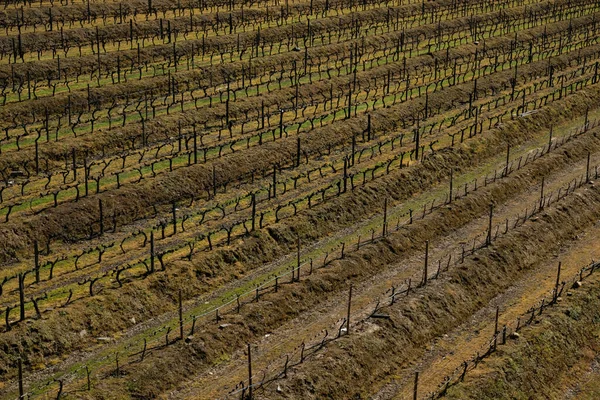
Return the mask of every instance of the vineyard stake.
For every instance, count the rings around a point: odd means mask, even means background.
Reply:
[[[453,168],[451,168],[450,170],[450,174],[449,191],[449,195],[448,204],[450,204],[452,203],[453,189]]]
[[[429,242],[428,239],[425,243],[425,255],[424,268],[422,284],[424,286],[426,286],[428,277],[428,269],[429,249]]]
[[[416,128],[415,130],[415,161],[418,161],[419,157],[419,147],[420,143],[419,141],[420,137],[419,132]]]
[[[91,390],[91,386],[90,371],[88,366],[86,364],[85,369],[86,369],[87,383],[87,390],[89,391]]]
[[[587,158],[586,171],[586,183],[589,183],[590,181],[589,174],[590,176],[590,164],[591,154],[588,150]]]
[[[22,358],[20,356],[18,359],[18,381],[19,395],[19,399],[24,399],[24,395],[23,378],[22,362]]]
[[[509,174],[509,168],[510,150],[510,144],[511,143],[507,144],[506,162],[505,172],[505,176],[508,176]]]
[[[276,182],[277,173],[277,169],[275,164],[273,167],[273,198],[276,198],[277,192],[276,187],[277,181]]]
[[[153,273],[154,273],[155,269],[155,263],[154,256],[155,258],[154,239],[154,233],[152,230],[150,233],[150,272]]]
[[[179,322],[180,334],[180,338],[182,341],[184,336],[183,321],[183,317],[182,296],[182,291],[183,290],[179,289],[178,298],[178,306]]]
[[[342,192],[345,193],[346,193],[347,189],[347,183],[348,175],[347,171],[348,163],[348,158],[346,157],[344,157],[343,176],[343,188]]]
[[[11,310],[10,306],[7,306],[5,312],[5,319],[6,331],[10,331],[11,329],[9,317],[10,310]]]
[[[252,193],[252,214],[251,231],[255,231],[255,227],[256,209],[256,197],[255,193]]]
[[[349,334],[350,334],[350,316],[351,308],[352,292],[353,286],[351,283],[349,291],[348,305],[347,310],[346,327],[347,329],[346,333]]]
[[[382,236],[385,237],[387,233],[387,210],[388,200],[386,197],[384,200],[384,208],[383,223]]]
[[[417,400],[418,398],[418,387],[419,377],[419,373],[417,370],[415,373],[414,385],[413,392],[413,400]]]
[[[489,214],[488,231],[486,240],[486,244],[487,246],[491,245],[492,239],[492,231],[493,211],[493,203],[490,203],[489,210]]]
[[[494,339],[494,350],[496,350],[497,344],[498,329],[499,311],[499,307],[496,308],[495,320]]]
[[[38,240],[34,241],[34,257],[35,277],[36,283],[39,283],[40,279],[40,270],[39,259],[39,255]]]
[[[540,207],[539,205],[540,210],[543,210],[544,206],[544,195],[545,181],[545,177],[542,177],[541,189],[540,196]]]
[[[249,400],[252,400],[252,368],[251,351],[251,347],[250,343],[247,344],[248,356],[248,373],[249,381],[248,386]]]
[[[25,309],[24,288],[24,277],[22,273],[18,274],[19,285],[19,289],[20,309],[20,321],[23,321],[25,318]]]
[[[555,285],[554,294],[554,302],[556,302],[558,297],[558,290],[560,282],[560,278],[561,270],[562,263],[560,262],[559,261],[558,266],[557,277]]]
[[[147,346],[147,340],[148,339],[144,338],[144,346],[142,351],[141,360],[142,361],[144,360],[146,352]]]
[[[72,168],[74,177],[73,180],[76,181],[77,179],[76,159],[76,155],[75,148],[72,148]]]

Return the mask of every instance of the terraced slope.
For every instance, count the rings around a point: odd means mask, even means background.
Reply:
[[[422,373],[418,398],[438,394],[466,358],[489,339],[490,315],[498,305],[512,318],[552,290],[551,254],[572,249],[584,261],[598,256],[582,237],[593,237],[600,208],[596,184],[600,159],[600,25],[600,6],[592,0],[415,1],[200,1],[68,2],[7,0],[0,14],[0,318],[0,396],[111,398],[349,398],[353,397],[406,398],[412,395],[415,371]],[[564,260],[569,273],[582,264]],[[248,350],[254,364],[248,374]]]

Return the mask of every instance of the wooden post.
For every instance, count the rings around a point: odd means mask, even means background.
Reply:
[[[541,189],[540,196],[540,203],[539,207],[541,211],[544,207],[544,193],[545,181],[545,177],[542,177]]]
[[[448,204],[452,203],[453,189],[453,168],[451,168],[450,171],[450,176],[449,191],[449,195]]]
[[[586,183],[589,183],[590,179],[589,177],[590,173],[590,164],[591,154],[588,150],[587,158],[586,171]]]
[[[354,166],[355,162],[356,141],[356,135],[354,134],[352,138],[352,145],[351,162],[351,166]]]
[[[297,146],[296,163],[296,167],[298,167],[300,166],[301,154],[301,140],[299,136],[297,139]]]
[[[20,321],[23,321],[25,318],[25,306],[24,285],[24,277],[22,273],[18,274],[19,285],[19,289],[20,309]]]
[[[39,257],[39,253],[38,240],[34,241],[34,259],[35,277],[36,283],[39,283],[40,279],[40,272]]]
[[[255,193],[252,193],[252,216],[251,227],[251,231],[254,231],[255,229],[256,210],[256,197]]]
[[[346,157],[344,157],[343,176],[343,187],[342,191],[344,194],[347,190],[347,180],[348,176],[347,172],[348,162],[348,158]]]
[[[420,141],[420,137],[418,128],[416,129],[415,130],[415,161],[418,161],[419,157],[419,151]]]
[[[387,233],[387,208],[388,200],[386,197],[384,200],[384,207],[383,222],[382,235],[385,237]]]
[[[560,261],[558,265],[557,277],[555,285],[554,296],[554,300],[556,303],[558,296],[558,290],[560,282],[561,267],[562,263]]]
[[[19,399],[24,399],[24,397],[23,376],[22,363],[22,359],[20,356],[18,359],[18,383],[19,395]]]
[[[154,235],[153,231],[151,231],[150,236],[150,272],[153,273],[154,273],[155,269],[154,256],[155,258],[154,239]]]
[[[505,176],[508,176],[509,174],[509,168],[510,150],[510,144],[511,143],[507,144],[506,162],[505,172]]]
[[[429,247],[429,243],[428,239],[425,243],[425,259],[424,266],[423,281],[423,285],[424,287],[427,283],[428,275],[428,269]]]
[[[76,159],[76,155],[75,148],[72,148],[71,154],[72,156],[72,165],[73,175],[73,180],[76,181],[77,179]]]
[[[413,392],[413,400],[417,400],[418,398],[418,389],[419,373],[417,370],[415,373],[414,385]]]
[[[84,157],[84,180],[85,194],[86,198],[88,196],[89,188],[88,168],[87,165],[87,157],[88,156]]]
[[[347,313],[346,324],[347,332],[345,333],[349,334],[350,332],[350,318],[351,308],[352,292],[353,286],[352,284],[350,285],[348,302]]]
[[[87,390],[89,391],[91,390],[91,386],[90,371],[88,366],[86,364],[85,369],[86,369],[87,383]]]
[[[494,350],[496,350],[497,344],[497,338],[499,331],[498,332],[499,314],[499,307],[496,308],[495,321],[494,340]]]
[[[10,321],[10,316],[9,316],[11,308],[10,306],[7,306],[5,312],[5,324],[6,330],[7,332],[11,330]]]
[[[248,386],[249,400],[252,400],[252,369],[251,352],[251,348],[250,343],[247,344],[248,356],[248,375],[249,379]]]
[[[276,197],[277,192],[276,189],[277,180],[276,182],[277,173],[277,169],[275,164],[273,167],[273,198],[277,198]]]
[[[492,239],[492,231],[493,211],[493,203],[490,203],[489,212],[488,232],[487,234],[486,243],[487,246],[491,245]]]

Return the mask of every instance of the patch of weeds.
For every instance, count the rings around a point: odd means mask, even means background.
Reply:
[[[582,311],[580,307],[578,306],[572,306],[574,307],[570,307],[567,311],[566,309],[565,314],[574,320],[577,321],[581,318]]]

